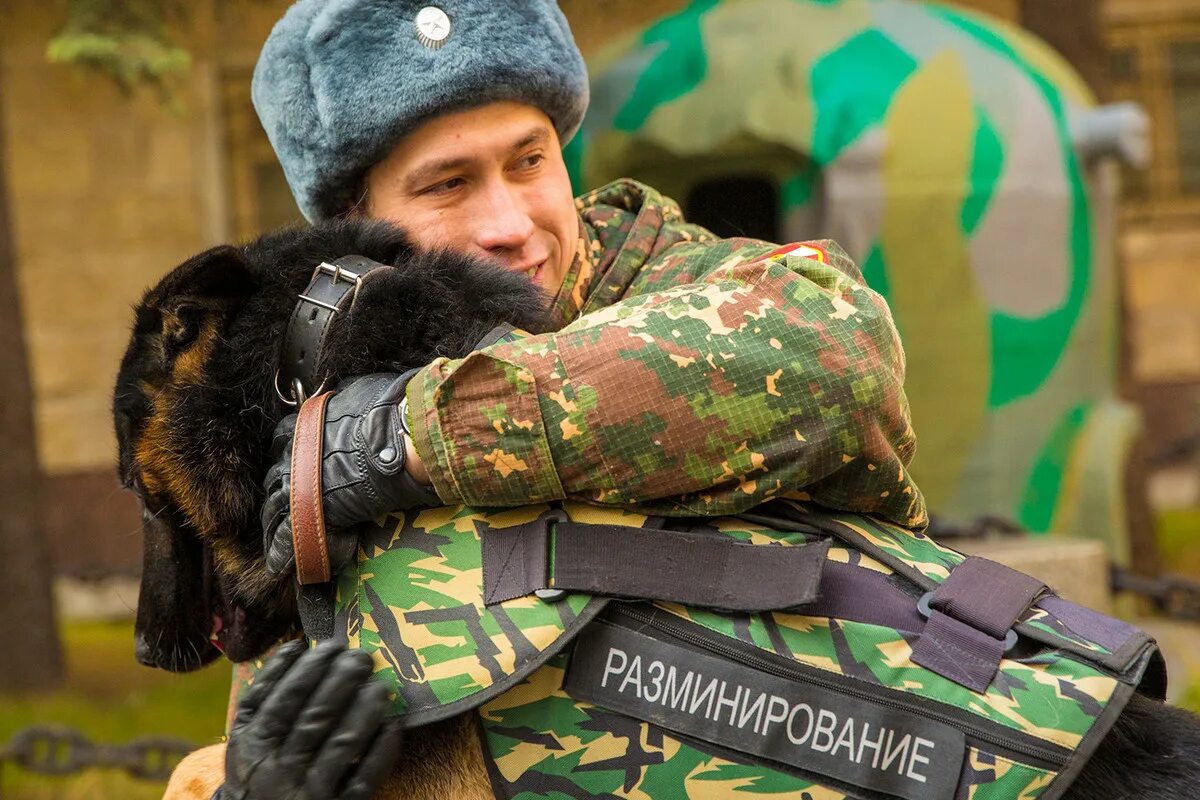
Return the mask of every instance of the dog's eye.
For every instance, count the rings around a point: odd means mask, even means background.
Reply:
[[[122,474],[122,483],[124,488],[132,492],[135,496],[144,515],[148,504],[147,500],[148,494],[139,474],[136,470],[131,469],[126,473]]]
[[[144,490],[137,475],[136,471],[129,462],[124,462],[120,463],[118,476],[122,488],[135,494],[140,504],[144,495]]]
[[[141,519],[144,526],[158,525],[162,523],[165,506],[160,502],[148,500],[145,494],[135,489],[138,493],[138,497],[141,510]]]

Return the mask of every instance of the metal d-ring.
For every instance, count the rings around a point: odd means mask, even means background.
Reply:
[[[278,368],[275,373],[273,382],[276,393],[282,402],[291,407],[295,407],[299,405],[294,395],[292,398],[285,396],[279,385],[279,379],[280,371]],[[294,382],[293,391],[295,387],[295,383],[299,381],[297,378]]]
[[[559,602],[566,597],[567,593],[565,590],[551,587],[545,587],[534,590],[534,595],[544,602],[551,603]],[[551,509],[544,517],[551,526],[561,523],[571,521],[565,510],[560,507],[556,507]],[[553,527],[551,527],[549,532],[553,533]]]
[[[297,407],[303,404],[308,397],[318,395],[324,390],[327,380],[323,380],[314,392],[310,395],[306,392],[300,379],[296,378],[292,378],[292,394],[291,398],[285,396],[279,385],[279,379],[280,371],[277,369],[275,373],[273,384],[278,396],[285,404],[291,407]]]
[[[933,611],[931,603],[935,591],[929,591],[922,595],[917,604],[918,613],[928,621]],[[1018,641],[1018,635],[1014,629],[1010,628],[1005,634],[1004,639],[1004,653],[1011,651]]]

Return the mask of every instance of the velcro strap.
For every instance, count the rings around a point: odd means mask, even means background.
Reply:
[[[952,570],[949,577],[931,594],[929,619],[912,651],[912,661],[977,692],[985,691],[997,671],[1005,650],[1005,637],[1026,611],[1046,589],[1046,585],[1036,579],[993,561],[978,557],[969,557]]]
[[[616,525],[593,525],[546,518],[511,528],[481,530],[485,603],[490,605],[548,588],[599,595],[675,602],[690,605],[748,612],[786,609],[809,603],[818,596],[821,573],[829,545],[827,541],[801,546],[745,544],[707,534]],[[548,567],[552,527],[553,564]]]
[[[300,584],[323,583],[331,580],[327,540],[323,515],[321,478],[322,446],[326,404],[333,392],[326,392],[305,401],[299,409],[292,446],[290,497],[290,508],[297,580]]]
[[[969,557],[952,570],[949,577],[933,592],[930,607],[1001,640],[1047,587],[1039,580],[994,561],[979,557]]]
[[[944,677],[976,692],[984,692],[996,674],[1005,649],[1005,639],[993,637],[939,611],[933,611],[912,650],[911,660]]]

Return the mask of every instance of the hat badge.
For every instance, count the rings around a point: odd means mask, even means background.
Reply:
[[[420,10],[416,17],[415,24],[418,40],[425,46],[431,49],[437,49],[444,45],[451,32],[451,22],[449,16],[441,9],[435,6],[426,6]]]

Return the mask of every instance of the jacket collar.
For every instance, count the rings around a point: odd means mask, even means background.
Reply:
[[[677,203],[649,186],[628,178],[620,179],[579,197],[576,201],[580,216],[580,230],[575,257],[551,306],[556,325],[561,326],[583,313],[612,304],[624,296],[633,280],[646,264],[674,242],[674,238],[662,236],[663,227],[669,223],[682,221],[682,214]]]

